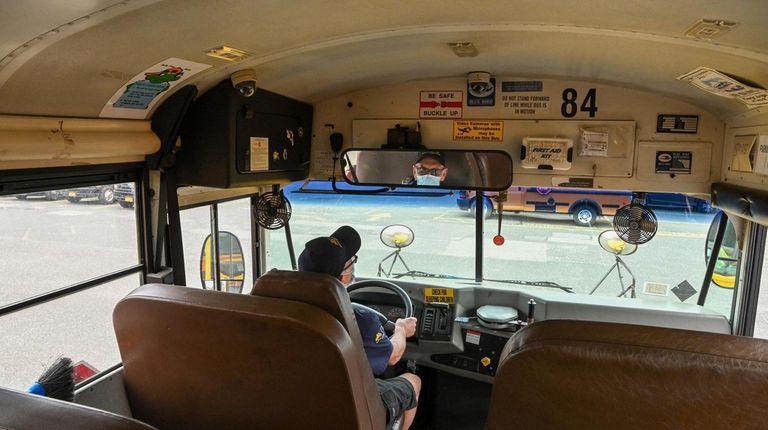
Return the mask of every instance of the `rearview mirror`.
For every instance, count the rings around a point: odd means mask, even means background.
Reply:
[[[739,250],[735,228],[730,220],[728,220],[715,266],[712,277],[712,282],[719,287],[730,289],[734,289],[739,257]],[[713,219],[707,235],[705,249],[705,261],[708,263],[711,259],[719,223],[723,213],[719,212]]]
[[[343,152],[341,156],[345,179],[349,184],[398,187],[443,188],[454,189],[500,191],[508,189],[512,182],[512,159],[506,152],[486,150],[410,150],[351,149]]]
[[[215,288],[214,271],[214,264],[211,235],[207,236],[204,242],[200,260],[201,280],[204,289],[220,290],[233,293],[240,293],[244,284],[245,270],[243,252],[241,245],[237,237],[229,232],[223,231],[218,233],[219,277],[221,288]]]

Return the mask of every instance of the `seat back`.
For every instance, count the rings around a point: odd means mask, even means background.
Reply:
[[[268,429],[312,428],[317,429],[379,429],[371,420],[359,376],[364,364],[346,331],[336,319],[318,307],[291,301],[209,291],[175,286],[154,284],[140,287],[118,303],[113,314],[114,326],[123,363],[126,392],[135,417],[163,429],[261,428]]]
[[[85,406],[44,397],[0,388],[0,429],[9,430],[31,430],[46,429],[69,430],[95,429],[106,430],[151,430],[155,428],[130,418]]]
[[[494,383],[488,421],[488,430],[523,428],[527,430],[590,429],[711,429],[758,428],[764,425],[768,404],[768,341],[727,335],[622,324],[553,320],[538,322],[515,335],[504,348]]]
[[[254,284],[251,294],[255,296],[283,299],[305,303],[322,309],[337,319],[347,332],[357,353],[357,359],[362,365],[358,376],[365,394],[364,398],[359,400],[365,402],[370,413],[372,422],[384,426],[387,412],[383,404],[369,364],[364,352],[363,343],[348,293],[343,285],[337,280],[329,275],[317,273],[286,271],[274,269],[260,277]]]

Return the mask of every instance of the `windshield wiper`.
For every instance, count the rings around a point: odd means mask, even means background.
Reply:
[[[412,271],[414,270],[402,273],[393,274],[392,277],[396,279],[408,276],[409,277],[435,278],[440,279],[465,280],[474,280],[473,278],[457,277],[457,276],[442,274],[434,274],[421,271]]]
[[[483,278],[483,281],[485,281],[521,285],[560,289],[561,290],[568,293],[574,293],[572,287],[565,287],[550,281],[533,281],[511,280],[503,280]],[[408,271],[408,272],[393,274],[393,278],[398,279],[404,277],[414,277],[438,279],[462,280],[469,281],[474,281],[474,278],[462,277],[444,274],[436,274],[420,271]]]
[[[484,281],[514,284],[518,285],[533,286],[559,289],[565,292],[570,293],[574,293],[572,287],[565,287],[558,284],[554,282],[548,281],[532,281],[510,280],[499,280],[493,279],[483,278]]]

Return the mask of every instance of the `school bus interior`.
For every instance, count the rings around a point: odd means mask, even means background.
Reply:
[[[402,424],[385,411],[368,365],[352,311],[358,303],[379,312],[383,321],[414,316],[419,323],[402,359],[387,375],[414,371],[423,382],[413,429],[758,428],[767,405],[768,342],[757,336],[768,317],[762,313],[768,219],[768,8],[762,0],[727,1],[428,1],[97,0],[86,2],[33,1],[0,3],[0,198],[2,273],[12,285],[0,286],[0,336],[10,351],[0,354],[0,385],[19,390],[14,354],[60,338],[50,326],[102,325],[105,337],[79,336],[80,349],[110,348],[113,359],[76,386],[74,406],[0,388],[0,428],[49,428],[52,413],[64,415],[60,428],[302,428],[389,429]],[[296,256],[312,237],[325,236],[344,223],[359,229],[364,241],[351,290],[327,275],[296,272]],[[587,195],[616,191],[629,203],[592,207]],[[71,299],[72,319],[51,317],[49,305]],[[89,294],[105,308],[100,320],[75,298]],[[693,199],[680,213],[648,204]],[[513,203],[509,187],[525,187],[532,196]],[[102,230],[88,217],[115,214]],[[312,194],[309,181],[327,183],[325,191]],[[568,203],[555,199],[552,190],[569,190]],[[59,254],[45,254],[55,241],[67,244]],[[102,248],[89,248],[85,242],[103,240]]]

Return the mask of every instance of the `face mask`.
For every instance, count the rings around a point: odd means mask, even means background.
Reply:
[[[440,184],[440,178],[439,176],[429,175],[425,175],[421,176],[417,176],[416,181],[417,185],[434,186],[439,186]]]

